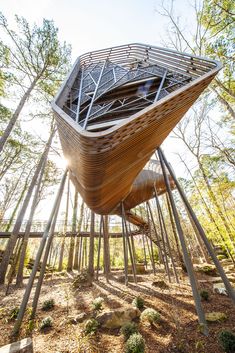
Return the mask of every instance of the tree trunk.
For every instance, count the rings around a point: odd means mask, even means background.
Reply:
[[[73,269],[74,250],[75,241],[75,237],[71,235],[70,242],[69,254],[68,258],[67,271],[72,271]],[[78,196],[78,192],[76,190],[75,192],[74,199],[74,203],[72,221],[72,233],[74,233],[76,232],[77,216]]]
[[[17,120],[26,101],[29,97],[37,82],[39,78],[37,76],[32,82],[30,86],[25,93],[22,98],[21,98],[19,103],[7,126],[3,134],[0,139],[0,153],[1,153],[8,138]]]
[[[108,279],[108,276],[110,272],[110,253],[109,238],[108,221],[108,216],[104,216],[103,229],[104,250],[104,255],[103,253],[104,261],[104,272],[106,276],[106,279]]]
[[[174,201],[169,181],[166,170],[165,163],[165,158],[163,159],[162,151],[158,149],[158,153],[161,166],[168,195],[169,195],[169,199],[175,222],[181,245],[185,263],[187,271],[190,281],[194,299],[199,321],[203,326],[204,335],[208,335],[208,329],[206,321],[204,312],[202,306],[200,297],[197,286],[196,278],[194,274],[193,265],[190,258],[186,244],[182,228],[180,222],[178,214]]]
[[[23,220],[34,188],[40,172],[43,164],[45,160],[47,157],[50,147],[55,131],[55,129],[53,129],[44,150],[38,163],[32,179],[29,186],[27,193],[20,211],[15,224],[11,235],[9,239],[5,250],[3,255],[1,264],[0,265],[0,284],[4,284],[5,277],[10,260],[11,256],[12,256],[17,239]]]
[[[81,206],[80,211],[80,215],[78,225],[76,240],[75,245],[74,262],[74,269],[77,270],[78,270],[78,264],[79,250],[79,246],[80,236],[79,236],[81,231],[82,225],[84,214],[84,204],[83,200]]]
[[[230,240],[233,247],[234,253],[235,251],[235,249],[233,240],[233,236],[231,230],[223,213],[218,202],[214,193],[208,180],[205,172],[200,160],[198,160],[199,166],[208,191],[208,194],[216,209],[218,214],[221,219],[228,234]]]
[[[67,170],[63,176],[60,185],[51,213],[46,226],[45,230],[41,239],[40,245],[38,249],[34,264],[28,283],[22,300],[17,318],[14,326],[13,333],[14,334],[18,333],[22,322],[27,305],[33,285],[34,281],[38,268],[44,248],[50,231],[53,220],[59,204],[60,204],[64,187],[65,182],[67,174]]]
[[[9,231],[12,224],[15,216],[19,207],[24,196],[28,186],[28,181],[31,174],[31,170],[25,182],[23,189],[17,202],[11,215],[11,217],[8,224],[7,223],[6,232],[8,232]]]
[[[174,181],[176,186],[183,201],[185,205],[190,213],[193,220],[206,247],[208,252],[212,259],[223,281],[229,295],[235,304],[235,291],[233,287],[231,285],[222,266],[221,265],[211,245],[210,244],[202,227],[196,216],[189,203],[186,196],[183,191],[179,183],[176,178],[174,173],[171,167],[168,163],[163,154],[162,152],[161,155],[166,166],[171,176]]]
[[[186,164],[184,160],[181,159],[181,161],[184,165],[192,179],[198,193],[199,194],[204,206],[208,216],[209,216],[210,221],[213,223],[218,233],[219,234],[220,234],[220,230],[219,227],[216,222],[211,211],[204,198],[195,180],[195,179],[192,174],[190,170]]]
[[[93,211],[91,211],[91,217],[90,232],[90,236],[89,253],[89,260],[88,271],[89,273],[93,278],[94,274],[94,234],[95,228],[94,230],[95,222],[95,215]]]
[[[46,245],[46,247],[43,259],[41,266],[40,273],[34,296],[32,307],[31,319],[32,318],[36,317],[35,316],[36,311],[39,297],[43,280],[46,269],[47,262],[50,249],[52,248],[52,240],[53,242],[55,228],[58,214],[60,206],[62,195],[62,191],[61,193],[54,216],[50,231],[48,237]]]
[[[65,244],[66,234],[67,230],[68,216],[69,203],[70,185],[70,180],[68,177],[67,192],[66,204],[65,217],[64,225],[63,234],[64,232],[61,244],[60,255],[59,262],[58,271],[62,271],[63,265],[64,250]]]
[[[27,246],[31,228],[32,223],[38,200],[39,191],[40,191],[41,184],[45,169],[47,160],[47,156],[46,156],[40,173],[34,195],[30,213],[27,223],[24,236],[20,255],[18,273],[17,272],[16,284],[17,286],[21,286],[23,282],[23,276],[24,264]]]

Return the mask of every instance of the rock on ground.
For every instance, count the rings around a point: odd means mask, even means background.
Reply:
[[[96,319],[100,324],[103,327],[112,329],[119,328],[124,324],[133,320],[139,317],[140,313],[139,309],[135,308],[125,308],[123,309],[118,309],[114,311],[107,311],[100,314],[96,317]]]
[[[211,313],[206,313],[205,317],[208,322],[218,322],[223,321],[227,319],[227,315],[225,313],[221,312],[209,312]]]
[[[228,295],[227,292],[227,291],[223,283],[215,283],[217,284],[213,284],[213,292],[216,293],[224,295]]]
[[[33,346],[31,338],[26,338],[21,340],[4,346],[0,348],[0,353],[33,353]]]

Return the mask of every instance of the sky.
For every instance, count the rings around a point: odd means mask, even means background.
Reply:
[[[164,1],[164,6],[169,7],[171,0],[62,0],[42,0],[38,1],[22,0],[0,0],[0,11],[2,11],[11,26],[14,26],[14,15],[24,16],[30,23],[34,23],[41,24],[43,18],[54,20],[55,24],[59,29],[59,35],[60,39],[72,45],[72,61],[82,54],[86,52],[118,45],[137,42],[147,44],[162,46],[163,41],[166,36],[168,25],[167,19],[160,15],[162,1]],[[176,9],[177,15],[187,19],[188,23],[193,23],[193,9],[190,0],[174,0],[174,6]],[[175,140],[168,140],[165,146],[169,154],[175,150]]]
[[[61,0],[42,0],[38,1],[22,0],[0,0],[0,9],[10,22],[15,14],[24,16],[30,22],[35,22],[40,25],[42,18],[53,19],[59,30],[60,38],[72,44],[73,52],[73,61],[78,56],[88,51],[134,42],[140,42],[155,45],[161,45],[161,38],[163,38],[166,30],[166,19],[159,15],[156,10],[160,10],[162,0]],[[187,14],[188,19],[192,13],[192,8],[186,0],[175,0],[175,5],[179,14]],[[168,6],[171,2],[167,0],[163,2]]]
[[[157,13],[161,8],[162,0],[53,0],[0,0],[0,10],[7,19],[10,25],[14,27],[14,14],[25,17],[29,23],[41,24],[43,18],[53,20],[59,29],[59,34],[60,40],[72,44],[72,61],[82,54],[86,52],[118,45],[136,42],[161,46],[166,35],[168,26],[167,19]],[[177,168],[177,175],[183,176],[184,172],[183,167],[179,166],[174,154],[179,146],[173,137],[168,137],[164,145],[165,151],[174,168]],[[175,0],[174,2],[178,15],[188,19],[187,21],[193,23],[193,11],[192,7],[187,0]],[[165,6],[169,6],[170,2],[169,0],[164,1]]]

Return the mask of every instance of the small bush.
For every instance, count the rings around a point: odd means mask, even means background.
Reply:
[[[208,301],[209,299],[209,294],[207,290],[201,290],[200,292],[200,296],[202,300]]]
[[[224,330],[220,332],[218,337],[219,339],[219,341],[222,347],[226,353],[234,353],[235,351],[235,334],[230,331]]]
[[[227,258],[227,256],[223,254],[218,254],[220,255],[217,255],[218,260],[222,260]]]
[[[15,320],[17,318],[19,311],[19,307],[14,307],[10,312],[9,314],[10,318],[10,320]]]
[[[137,333],[135,333],[130,336],[131,337],[127,340],[126,345],[126,353],[144,353],[145,349],[145,342],[141,334]]]
[[[142,312],[140,317],[141,321],[147,321],[151,324],[152,324],[156,323],[160,321],[160,315],[156,310],[149,308],[147,309],[146,309]]]
[[[92,303],[93,309],[97,311],[103,310],[102,309],[102,307],[104,300],[102,297],[98,297],[94,299]]]
[[[123,336],[124,336],[125,341],[127,341],[131,335],[135,334],[133,333],[138,333],[137,325],[136,324],[132,322],[129,322],[127,323],[122,326],[120,331]]]
[[[53,321],[52,317],[48,316],[49,317],[45,317],[42,321],[40,325],[40,330],[42,330],[46,328],[49,328],[53,326]]]
[[[42,305],[42,310],[47,311],[52,309],[53,308],[54,308],[55,303],[54,299],[47,299],[49,300],[45,300]]]
[[[140,310],[144,308],[144,299],[139,296],[137,297],[132,301],[132,305],[139,309]]]
[[[85,335],[91,334],[95,334],[97,331],[99,324],[97,320],[93,319],[90,319],[86,321],[84,331]]]

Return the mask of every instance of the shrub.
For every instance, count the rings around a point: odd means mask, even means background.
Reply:
[[[200,296],[202,300],[208,301],[209,298],[209,294],[207,290],[201,290],[200,292]]]
[[[85,335],[92,334],[96,333],[97,330],[99,325],[98,321],[94,319],[90,319],[86,321],[84,331]]]
[[[135,333],[130,336],[131,337],[127,340],[126,345],[126,353],[144,353],[145,349],[145,342],[141,334],[137,333]]]
[[[227,256],[223,254],[218,254],[220,255],[217,255],[218,260],[222,260],[227,258]]]
[[[134,306],[140,310],[144,308],[144,299],[139,296],[137,296],[132,302],[133,306]]]
[[[213,265],[205,264],[197,267],[197,271],[205,274],[211,276],[215,276],[217,275],[217,271],[215,266]]]
[[[222,347],[226,353],[231,353],[235,352],[235,334],[230,331],[224,330],[220,332],[218,337],[219,339],[219,341]]]
[[[129,323],[126,323],[122,326],[120,331],[121,333],[124,337],[125,341],[128,340],[131,335],[135,333],[138,333],[137,325],[136,324],[132,322],[127,322]]]
[[[17,318],[19,311],[19,307],[14,307],[10,312],[9,314],[10,318],[10,320],[15,320]]]
[[[156,323],[160,321],[160,315],[156,310],[149,308],[146,309],[142,312],[140,317],[141,321],[147,321],[151,324],[152,324]]]
[[[47,311],[53,308],[54,308],[55,303],[54,299],[47,299],[49,300],[45,300],[42,305],[42,310]]]
[[[42,330],[46,328],[49,328],[53,326],[53,321],[52,317],[48,316],[49,317],[45,317],[42,321],[40,325],[40,330]]]
[[[102,307],[104,300],[102,297],[98,297],[94,299],[92,303],[93,309],[97,311],[103,310],[102,309]]]

